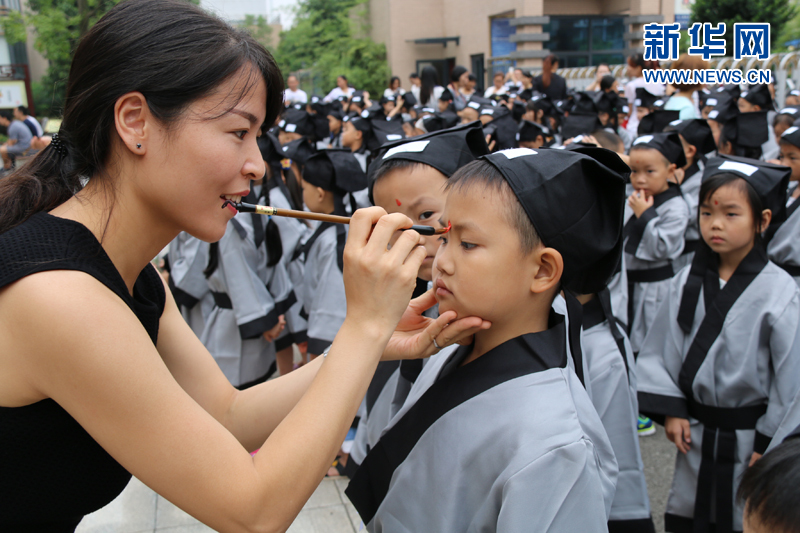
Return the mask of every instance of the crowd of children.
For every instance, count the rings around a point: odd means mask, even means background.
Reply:
[[[669,532],[797,531],[797,513],[778,491],[798,490],[800,416],[800,240],[793,239],[800,229],[800,93],[790,92],[782,109],[775,105],[773,86],[667,87],[644,83],[642,56],[629,57],[626,84],[614,78],[605,65],[588,91],[568,90],[556,101],[558,58],[548,57],[544,79],[520,70],[495,75],[492,86],[480,95],[468,70],[457,66],[444,86],[431,66],[411,76],[412,88],[405,92],[396,76],[376,101],[341,77],[325,97],[303,94],[292,75],[283,115],[258,140],[267,171],[243,201],[344,216],[371,204],[406,215],[416,224],[450,229],[446,234],[420,238],[427,255],[420,269],[412,309],[431,318],[448,310],[488,321],[470,345],[446,347],[426,361],[381,362],[336,467],[352,479],[347,492],[369,531],[654,531],[638,437],[654,432],[651,419],[662,425],[679,452],[664,523]],[[292,370],[295,349],[307,360],[325,354],[346,314],[342,256],[348,226],[242,213],[232,220],[221,242],[209,245],[183,233],[169,247],[170,284],[185,317],[234,385],[244,387]],[[680,68],[699,68],[684,56]]]

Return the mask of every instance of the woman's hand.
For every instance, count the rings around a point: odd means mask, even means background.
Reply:
[[[395,328],[407,306],[416,284],[417,273],[426,255],[424,247],[419,246],[420,236],[416,231],[405,231],[394,241],[390,251],[387,247],[397,231],[412,226],[411,219],[399,213],[388,215],[380,206],[356,210],[351,220],[349,233],[344,252],[344,280],[347,304],[347,320],[362,326],[369,325],[369,330],[379,333],[387,338]]]
[[[679,451],[685,454],[691,449],[691,430],[689,420],[684,418],[672,417],[667,416],[664,425],[667,438],[675,444]]]
[[[455,343],[464,344],[471,343],[473,335],[477,332],[491,327],[491,323],[478,317],[468,317],[457,319],[456,311],[447,311],[436,319],[423,316],[422,313],[436,304],[434,290],[430,290],[410,302],[387,346],[383,356],[383,360],[410,359],[425,358],[437,353],[440,349]],[[434,344],[434,338],[439,347]]]

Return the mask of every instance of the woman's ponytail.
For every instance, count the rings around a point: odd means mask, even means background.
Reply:
[[[283,253],[282,241],[279,228],[275,221],[270,217],[266,225],[265,232],[265,241],[267,253],[267,267],[273,267],[281,260]]]
[[[54,135],[55,142],[46,147],[30,161],[7,177],[0,179],[0,235],[20,224],[35,213],[52,210],[73,196],[81,187],[80,180],[71,172],[68,151],[63,145],[63,139],[59,137]]]

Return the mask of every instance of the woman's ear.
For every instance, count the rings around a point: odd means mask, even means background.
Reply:
[[[563,262],[563,258],[559,252],[552,248],[542,247],[532,253],[532,258],[536,265],[537,269],[531,285],[531,292],[540,294],[557,287],[560,283],[564,267]]]
[[[771,222],[772,216],[772,211],[769,209],[763,209],[761,216],[761,221],[760,230],[762,233],[767,230]]]
[[[148,144],[148,136],[151,131],[150,122],[154,119],[150,112],[144,95],[139,92],[131,92],[120,97],[115,103],[114,114],[116,131],[123,143],[134,155],[145,155]]]

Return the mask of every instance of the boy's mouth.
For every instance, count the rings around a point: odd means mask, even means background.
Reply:
[[[446,284],[441,279],[437,279],[435,283],[435,294],[439,297],[443,297],[452,296],[453,294],[448,288]]]

